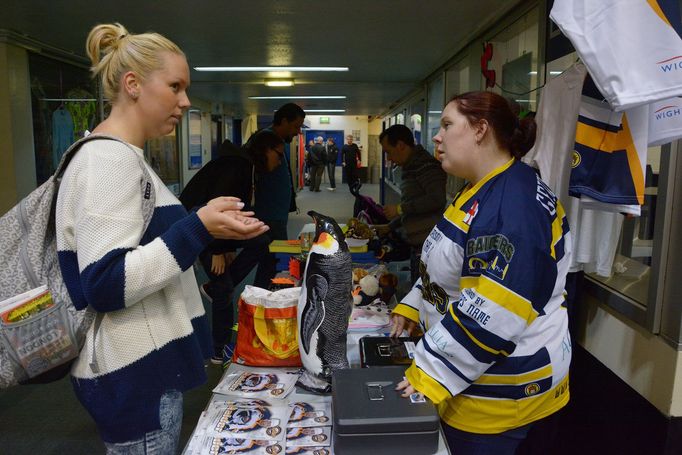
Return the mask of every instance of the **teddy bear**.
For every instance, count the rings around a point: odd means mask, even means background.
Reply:
[[[374,301],[378,297],[380,289],[379,286],[379,281],[373,274],[367,274],[359,280],[358,285],[353,293],[353,301],[354,305],[360,307],[368,305]]]

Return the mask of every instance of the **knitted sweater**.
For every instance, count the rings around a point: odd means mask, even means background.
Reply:
[[[138,159],[128,147],[115,141],[99,140],[84,145],[67,168],[59,191],[56,214],[56,238],[60,265],[65,283],[76,308],[82,309],[89,305],[104,316],[95,337],[93,326],[87,333],[84,347],[72,370],[72,381],[77,397],[95,420],[103,440],[107,442],[122,442],[140,438],[147,432],[159,429],[159,405],[161,394],[170,389],[185,391],[206,381],[203,360],[212,353],[207,321],[191,265],[197,256],[213,239],[194,212],[190,216],[149,166],[147,170],[152,177],[156,198],[153,216],[147,229],[143,232],[141,180],[143,176]],[[93,345],[99,368],[98,372],[92,371]],[[142,150],[135,147],[135,153],[142,154]]]

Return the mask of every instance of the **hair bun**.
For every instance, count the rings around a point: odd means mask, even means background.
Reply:
[[[531,117],[526,117],[520,120],[517,118],[510,142],[510,151],[515,158],[520,159],[533,147],[536,137],[536,125],[535,120]]]

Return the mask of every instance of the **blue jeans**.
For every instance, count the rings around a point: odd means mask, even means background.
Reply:
[[[501,433],[497,434],[481,434],[465,432],[452,427],[442,421],[442,428],[452,455],[514,455],[516,449],[519,445],[526,437],[532,425],[530,424]]]
[[[161,396],[159,410],[159,416],[161,425],[161,429],[146,433],[144,437],[138,440],[130,441],[119,443],[109,443],[105,442],[106,451],[107,455],[171,455],[177,453],[179,442],[183,413],[183,394],[175,389],[167,392]]]

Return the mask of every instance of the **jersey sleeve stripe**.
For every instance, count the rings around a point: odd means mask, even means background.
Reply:
[[[405,303],[401,302],[396,306],[392,312],[392,314],[398,314],[403,316],[415,322],[419,322],[419,311],[413,307]]]
[[[505,351],[493,348],[486,345],[477,339],[465,326],[451,309],[451,314],[455,323],[460,327],[472,342],[485,351],[489,352],[495,356],[501,355],[510,355]]]
[[[645,184],[641,166],[638,153],[633,140],[630,140],[626,148],[626,154],[627,154],[630,171],[636,192],[637,201],[639,205],[644,205],[644,192]],[[632,134],[629,125],[627,114],[623,114],[623,121],[624,133],[630,138],[632,138]]]
[[[461,326],[455,322],[453,318],[445,316],[441,322],[443,326],[454,340],[459,343],[477,362],[489,364],[498,359],[499,354],[495,354],[488,349],[483,348],[472,339],[471,331],[468,333],[463,330]],[[462,321],[460,318],[460,324]]]
[[[427,336],[422,339],[423,346],[426,351],[451,371],[456,374],[459,378],[469,384],[471,384],[474,380],[470,379],[449,361],[433,348],[428,341]]]
[[[466,232],[460,228],[444,217],[437,223],[436,228],[440,231],[449,239],[456,244],[463,248],[466,242]]]
[[[475,381],[476,384],[485,385],[515,385],[524,384],[552,377],[553,370],[551,365],[547,365],[540,369],[533,371],[516,375],[500,374],[484,374]]]
[[[532,396],[544,393],[550,390],[552,386],[552,377],[530,382],[525,384],[511,385],[483,385],[475,383],[462,392],[462,395],[472,397],[499,398],[519,400]]]
[[[405,376],[411,384],[418,390],[425,395],[435,403],[439,403],[451,397],[452,395],[448,389],[442,384],[428,375],[414,363],[405,371]]]
[[[543,347],[533,354],[525,356],[516,356],[508,357],[493,364],[486,372],[486,374],[513,374],[511,375],[522,374],[541,369],[552,363],[546,347]]]
[[[460,289],[470,288],[473,289],[478,293],[487,298],[490,299],[508,311],[518,316],[529,325],[537,318],[539,314],[533,307],[530,301],[516,293],[489,278],[484,275],[474,277],[462,277],[460,280]]]
[[[516,347],[514,343],[498,336],[495,334],[481,327],[478,323],[467,316],[457,307],[454,305],[450,308],[451,318],[447,317],[443,318],[442,324],[455,339],[455,333],[461,332],[461,328],[464,327],[477,340],[484,345],[494,350],[499,353],[510,353],[514,351]],[[484,349],[480,356],[486,364],[500,359],[494,357],[490,359],[490,350]],[[460,323],[454,323],[455,316]],[[473,356],[477,357],[474,352],[470,350]],[[466,346],[465,342],[461,344]]]

